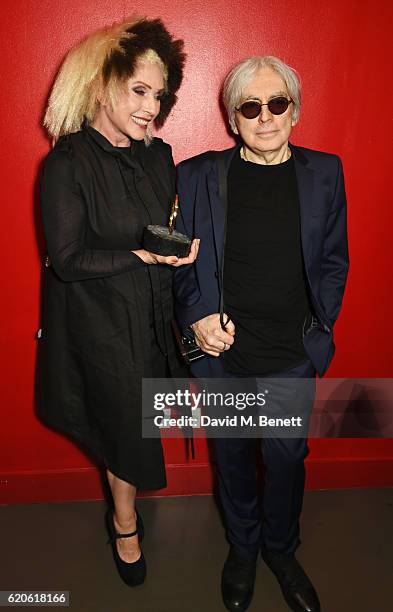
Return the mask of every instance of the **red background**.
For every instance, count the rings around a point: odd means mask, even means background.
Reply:
[[[40,124],[49,89],[64,54],[90,30],[123,18],[134,10],[151,17],[162,17],[172,32],[185,39],[188,56],[186,75],[177,106],[160,135],[172,145],[176,162],[210,148],[224,149],[234,142],[227,131],[219,108],[218,91],[223,78],[233,63],[250,55],[274,54],[296,68],[302,77],[304,101],[300,125],[294,129],[293,143],[339,154],[343,158],[348,196],[351,269],[342,313],[336,327],[337,353],[328,376],[347,377],[389,377],[393,376],[391,311],[392,291],[391,127],[392,123],[391,39],[392,7],[390,0],[287,0],[283,2],[247,0],[147,0],[140,2],[89,0],[4,1],[0,23],[3,83],[0,106],[2,194],[1,257],[2,266],[1,335],[2,412],[0,438],[0,492],[3,503],[69,499],[91,499],[101,496],[97,473],[85,456],[69,441],[43,427],[34,417],[33,388],[36,343],[35,334],[39,326],[40,228],[35,197],[38,168],[50,145]],[[393,440],[313,440],[308,464],[308,488],[392,485]],[[163,494],[205,493],[211,491],[211,478],[206,441],[197,440],[197,460],[189,463],[181,439],[165,443],[169,486]]]

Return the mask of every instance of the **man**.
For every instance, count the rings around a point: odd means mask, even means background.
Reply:
[[[290,132],[299,119],[300,103],[300,85],[296,73],[276,57],[251,57],[233,68],[224,82],[223,98],[232,130],[239,136],[239,144],[227,151],[206,153],[179,164],[180,213],[177,230],[201,239],[199,257],[194,264],[175,271],[174,281],[177,318],[184,333],[192,333],[206,356],[193,364],[192,373],[199,377],[246,377],[311,378],[325,373],[334,354],[333,328],[341,306],[348,268],[345,194],[341,162],[337,156],[294,146],[289,143]],[[246,610],[252,600],[258,551],[277,577],[288,605],[295,612],[319,612],[320,604],[314,587],[294,555],[299,543],[299,524],[304,488],[304,460],[308,453],[306,438],[272,438],[262,441],[265,476],[262,514],[259,507],[252,439],[217,439],[215,445],[220,494],[225,515],[230,549],[222,574],[222,596],[228,610]]]

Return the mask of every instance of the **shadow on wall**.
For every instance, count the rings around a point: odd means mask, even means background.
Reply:
[[[310,426],[310,437],[329,438],[393,438],[393,381],[389,379],[328,379],[318,382],[317,395]]]

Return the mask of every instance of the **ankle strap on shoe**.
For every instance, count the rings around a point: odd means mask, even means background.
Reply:
[[[121,534],[117,532],[116,531],[115,538],[116,539],[118,539],[130,537],[134,536],[138,534],[138,530],[136,528],[136,530],[130,533]]]
[[[116,540],[119,539],[126,538],[134,536],[138,534],[138,530],[135,530],[135,531],[128,533],[121,533],[121,534],[116,532],[108,541],[107,544],[112,543]]]

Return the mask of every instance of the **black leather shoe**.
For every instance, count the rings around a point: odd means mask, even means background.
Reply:
[[[252,599],[254,587],[256,570],[256,557],[246,557],[237,552],[233,547],[231,547],[223,568],[221,586],[223,602],[226,608],[231,612],[244,612],[249,606]]]
[[[137,513],[137,528],[134,532],[121,534],[116,531],[113,520],[113,510],[108,508],[106,515],[106,523],[109,535],[108,543],[111,543],[115,563],[119,574],[123,581],[130,587],[137,586],[143,583],[146,577],[146,563],[142,550],[141,555],[137,561],[130,563],[123,561],[119,555],[116,543],[117,539],[131,537],[138,535],[139,540],[143,539],[144,532],[141,518]]]
[[[309,578],[297,560],[294,554],[274,553],[266,551],[262,551],[262,557],[268,566],[276,576],[284,596],[285,600],[292,612],[320,612],[321,608],[318,596]]]

